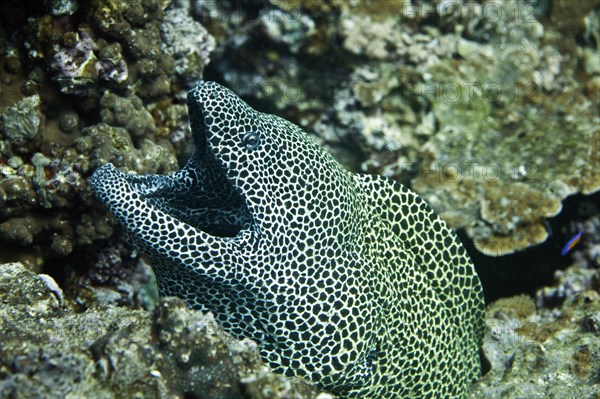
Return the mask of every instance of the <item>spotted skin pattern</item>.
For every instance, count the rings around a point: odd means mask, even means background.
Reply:
[[[228,89],[213,82],[202,82],[188,94],[188,109],[197,152],[183,169],[169,176],[152,175],[138,176],[121,173],[111,163],[98,169],[89,181],[93,190],[122,224],[134,243],[149,256],[156,272],[161,294],[181,297],[193,308],[213,312],[225,330],[239,338],[250,338],[258,342],[261,354],[275,371],[307,378],[322,388],[348,398],[463,398],[480,371],[478,349],[482,338],[483,302],[481,285],[470,260],[454,233],[415,193],[385,177],[349,173],[296,125],[275,116],[256,112]]]

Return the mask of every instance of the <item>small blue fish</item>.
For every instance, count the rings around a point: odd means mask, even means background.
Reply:
[[[580,229],[570,240],[566,243],[561,252],[561,255],[564,256],[580,241],[583,230]]]

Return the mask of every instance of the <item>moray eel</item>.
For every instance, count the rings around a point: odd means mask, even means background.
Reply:
[[[188,93],[188,109],[196,152],[184,168],[170,176],[124,174],[109,163],[97,169],[90,180],[91,188],[121,223],[135,245],[148,255],[157,276],[161,294],[180,297],[197,310],[212,311],[224,329],[239,338],[250,338],[258,343],[261,355],[276,372],[303,377],[344,398],[463,398],[480,372],[478,349],[482,338],[484,309],[481,285],[469,257],[451,229],[415,193],[386,177],[349,173],[299,127],[276,116],[257,112],[228,89],[213,82],[203,81]]]

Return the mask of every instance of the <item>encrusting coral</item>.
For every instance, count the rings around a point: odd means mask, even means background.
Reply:
[[[169,31],[171,45],[181,38],[193,41],[199,50],[190,56],[194,61],[189,67],[201,73],[215,42],[199,23],[192,20],[194,31],[171,20],[163,25],[166,3],[159,1],[130,1],[123,4],[109,0],[97,0],[82,5],[76,2],[51,2],[39,6],[39,13],[34,16],[25,16],[11,9],[7,12],[27,19],[20,27],[18,21],[7,21],[22,37],[1,41],[3,50],[0,67],[2,111],[0,150],[0,223],[2,227],[1,260],[20,260],[39,271],[40,264],[87,254],[92,243],[103,242],[112,232],[110,224],[92,204],[86,178],[100,163],[113,162],[131,171],[165,173],[175,170],[178,166],[173,143],[179,151],[186,148],[185,119],[176,98],[184,79],[178,75],[192,73],[173,67],[175,54],[165,50],[162,30]],[[183,60],[182,47],[177,46],[179,63]],[[3,39],[10,37],[2,28]],[[11,249],[16,245],[22,252]]]

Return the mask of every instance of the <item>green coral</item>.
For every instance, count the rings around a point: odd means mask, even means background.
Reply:
[[[114,126],[124,127],[133,138],[151,137],[156,131],[155,121],[150,113],[144,106],[142,101],[137,96],[121,97],[107,91],[100,100],[101,109],[100,114],[101,121],[109,125]]]
[[[22,99],[12,106],[4,108],[2,114],[2,130],[6,138],[11,142],[21,144],[25,141],[33,139],[39,132],[42,121],[42,115],[40,109],[40,99],[39,95],[33,95]]]
[[[94,169],[106,163],[112,163],[127,170],[134,170],[140,173],[167,173],[176,170],[178,166],[177,161],[168,143],[164,142],[161,146],[147,138],[141,139],[137,148],[132,141],[130,136],[125,128],[111,126],[103,122],[83,129],[84,137],[77,139],[75,145],[81,153],[89,153],[90,164],[85,169],[89,168]]]
[[[436,86],[432,99],[433,111],[441,130],[424,147],[427,161],[420,177],[413,180],[414,188],[428,198],[443,197],[441,213],[462,214],[466,215],[454,227],[465,227],[480,251],[490,255],[500,255],[521,250],[546,240],[544,219],[556,215],[562,208],[560,201],[575,192],[591,193],[600,189],[600,172],[594,160],[600,132],[597,128],[595,105],[579,93],[567,73],[562,77],[571,86],[559,87],[553,79],[563,62],[562,56],[551,49],[538,49],[535,44],[514,44],[498,47],[460,41],[457,51],[464,57],[463,61],[446,60],[428,69]],[[459,165],[460,179],[471,180],[467,183],[445,178],[439,172],[448,165]],[[469,218],[474,207],[479,210],[479,215]],[[439,179],[426,178],[437,172]]]

